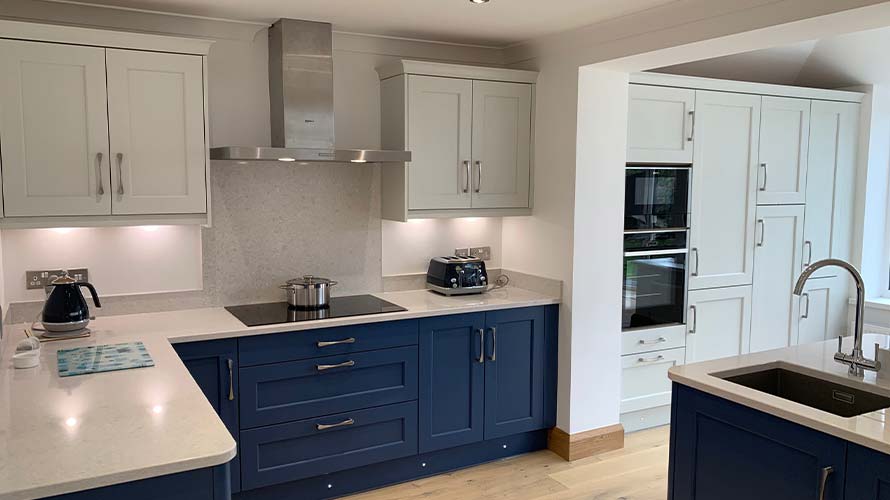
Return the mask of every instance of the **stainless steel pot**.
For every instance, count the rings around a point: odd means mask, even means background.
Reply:
[[[330,293],[331,287],[335,286],[338,282],[328,279],[310,275],[306,275],[301,278],[288,280],[286,284],[279,287],[287,293],[287,301],[290,306],[299,309],[320,309],[328,307],[330,302]]]

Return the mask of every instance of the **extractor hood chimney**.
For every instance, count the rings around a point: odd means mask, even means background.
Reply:
[[[354,150],[336,149],[334,139],[332,31],[330,23],[286,19],[279,19],[269,30],[269,64],[271,131],[272,147],[227,146],[211,148],[209,157],[214,160],[325,162],[406,162],[411,160],[410,151]]]

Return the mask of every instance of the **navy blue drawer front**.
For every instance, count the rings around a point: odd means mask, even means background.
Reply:
[[[318,329],[280,334],[263,335],[239,339],[239,362],[242,367],[312,358],[316,357],[413,345],[418,344],[418,322],[414,320],[398,321],[366,324],[342,327]]]
[[[244,368],[240,369],[240,420],[242,428],[250,428],[370,407],[415,400],[418,392],[418,359],[416,346],[404,347],[318,358]]]
[[[242,490],[250,489],[297,480],[417,454],[417,402],[408,402],[242,431],[241,436],[242,468]]]

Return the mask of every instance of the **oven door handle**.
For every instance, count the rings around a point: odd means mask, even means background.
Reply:
[[[672,249],[670,250],[653,250],[637,251],[625,252],[624,255],[626,257],[636,257],[655,256],[678,255],[687,254],[689,249]]]

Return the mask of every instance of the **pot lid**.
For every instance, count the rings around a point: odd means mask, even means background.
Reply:
[[[300,278],[293,279],[286,281],[287,285],[315,286],[320,285],[325,285],[332,286],[337,284],[337,282],[323,277],[319,277],[312,275],[305,275]]]
[[[55,279],[51,282],[51,285],[58,285],[73,284],[78,282],[69,276],[67,271],[60,276]]]

